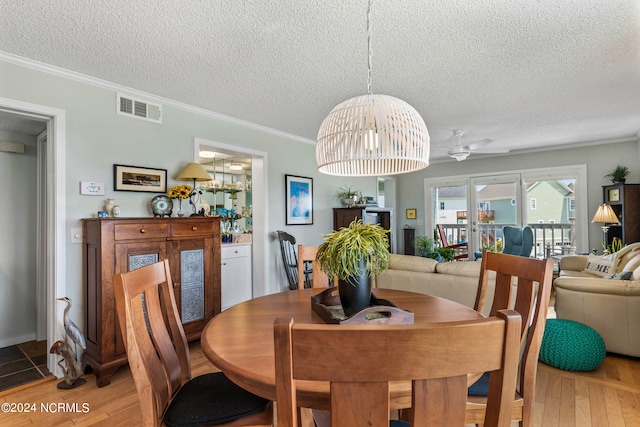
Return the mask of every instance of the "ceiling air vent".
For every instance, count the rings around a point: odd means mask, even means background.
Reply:
[[[162,106],[158,104],[155,104],[128,96],[117,94],[117,114],[138,118],[157,123],[162,123]]]

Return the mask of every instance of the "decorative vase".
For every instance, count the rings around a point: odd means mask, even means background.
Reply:
[[[177,213],[178,217],[182,217],[186,214],[185,213],[182,209],[182,199],[178,199],[179,203],[179,208]]]
[[[104,210],[110,215],[114,214],[113,213],[113,209],[115,205],[115,199],[106,199],[106,202],[104,206]]]
[[[353,197],[349,198],[342,198],[341,201],[346,207],[348,207],[352,206],[355,202],[355,198]]]
[[[371,298],[371,280],[364,268],[365,263],[361,260],[359,265],[360,275],[352,276],[344,280],[339,278],[338,283],[338,287],[341,304],[345,315],[349,317],[358,312],[370,306]]]

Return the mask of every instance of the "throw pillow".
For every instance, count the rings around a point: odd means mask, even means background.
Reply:
[[[631,277],[633,272],[631,271],[624,271],[626,272],[622,272],[609,275],[604,277],[604,279],[611,280],[629,280]]]
[[[585,267],[583,271],[589,273],[602,277],[604,277],[610,274],[614,266],[615,254],[612,254],[608,256],[598,256],[591,253],[588,257]]]

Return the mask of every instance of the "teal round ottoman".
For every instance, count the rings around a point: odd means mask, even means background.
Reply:
[[[571,371],[589,371],[597,368],[605,358],[606,352],[604,341],[597,331],[586,325],[574,321],[562,319],[548,319],[546,325],[539,356],[540,360],[546,364],[561,369]]]

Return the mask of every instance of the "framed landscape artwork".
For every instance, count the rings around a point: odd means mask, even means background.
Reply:
[[[313,179],[311,178],[289,175],[285,175],[285,191],[286,225],[302,225],[313,224]]]
[[[166,193],[167,189],[167,169],[157,169],[134,166],[122,165],[114,164],[114,191],[133,191],[159,193]]]

